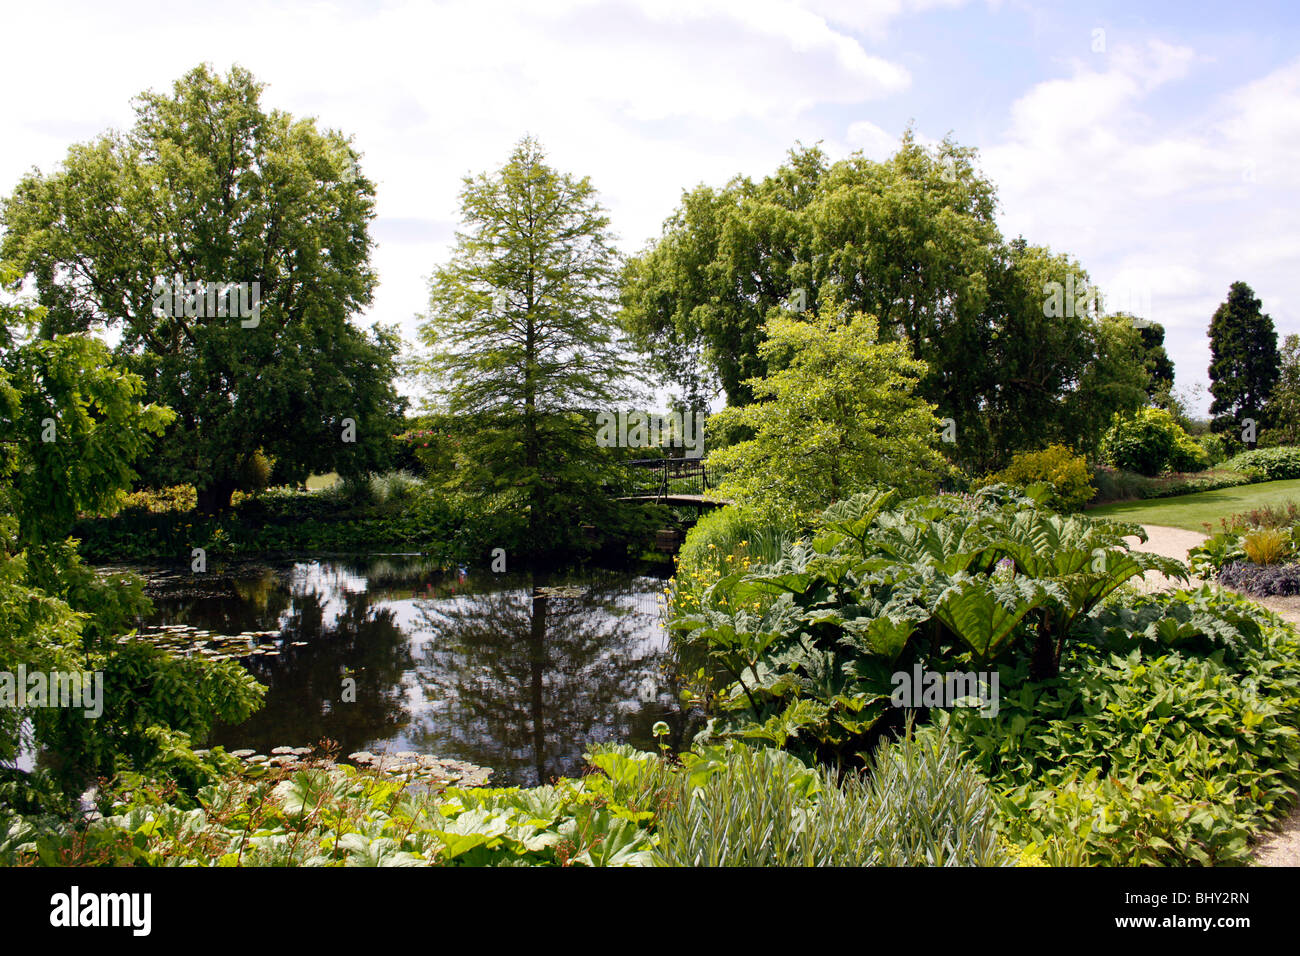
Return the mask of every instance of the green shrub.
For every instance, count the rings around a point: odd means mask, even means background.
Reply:
[[[684,755],[687,769],[679,796],[659,820],[654,862],[662,866],[944,866],[1005,865],[1010,861],[995,829],[993,803],[983,780],[963,761],[947,736],[909,736],[878,748],[872,774],[849,773],[838,783],[832,771],[811,769],[783,751],[742,747],[706,749],[702,755]]]
[[[125,496],[122,505],[122,511],[133,510],[152,513],[179,512],[191,511],[195,506],[197,498],[196,490],[194,484],[182,484],[160,489],[140,489]]]
[[[1057,682],[1025,682],[1023,669],[1005,675],[1001,710],[991,719],[969,711],[953,711],[950,722],[966,751],[1000,795],[1013,840],[1041,845],[1046,862],[1056,865],[1224,864],[1248,862],[1249,840],[1283,817],[1294,800],[1300,750],[1300,636],[1276,616],[1242,598],[1210,587],[1110,601],[1088,624]]]
[[[1051,494],[1045,503],[1054,510],[1066,512],[1077,511],[1097,493],[1090,483],[1090,471],[1084,458],[1063,445],[1054,444],[1043,450],[1017,453],[1006,468],[985,478],[980,484],[1004,483],[1020,489],[1028,489],[1031,485],[1042,484],[1050,486]]]
[[[419,499],[428,494],[428,490],[422,481],[408,472],[396,471],[377,475],[372,475],[369,480],[370,491],[369,496],[376,511],[386,513],[399,512],[411,506]]]
[[[1189,550],[1189,567],[1194,574],[1206,578],[1215,577],[1228,563],[1243,559],[1245,555],[1241,547],[1241,535],[1234,531],[1223,531],[1212,535],[1203,542]]]
[[[1229,456],[1227,445],[1223,437],[1214,433],[1207,433],[1203,435],[1196,436],[1195,440],[1200,444],[1208,456],[1210,467],[1223,463]]]
[[[1098,465],[1093,468],[1091,480],[1098,490],[1089,503],[1094,504],[1133,500],[1140,497],[1140,487],[1145,480],[1143,477],[1134,473],[1104,465]]]
[[[1117,417],[1103,439],[1102,454],[1106,461],[1116,467],[1148,476],[1154,476],[1168,470],[1187,471],[1198,470],[1209,465],[1209,456],[1180,426],[1169,411],[1157,408],[1145,408],[1129,418]]]
[[[752,564],[770,563],[780,559],[783,547],[794,539],[795,535],[791,529],[764,520],[754,513],[732,505],[704,513],[688,532],[678,555],[678,567],[687,574],[699,570],[720,570],[730,557],[747,557]]]
[[[1138,497],[1145,499],[1171,497],[1250,484],[1258,480],[1256,475],[1220,470],[1188,474],[1174,474],[1151,478],[1142,478],[1138,486]]]
[[[1185,578],[1181,562],[1129,548],[1124,536],[1133,528],[1048,513],[994,485],[974,495],[942,495],[890,509],[892,493],[855,496],[828,509],[814,538],[789,545],[775,565],[735,569],[706,584],[696,603],[673,602],[671,623],[683,657],[704,658],[709,682],[698,693],[712,702],[717,732],[770,741],[839,766],[852,763],[903,716],[891,703],[893,674],[919,665],[931,672],[979,670],[996,661],[1033,654],[1037,674],[1051,675],[1078,626],[1109,593],[1148,570]]]
[[[1180,433],[1176,435],[1174,447],[1168,460],[1168,470],[1177,473],[1199,472],[1209,467],[1212,463],[1211,456],[1204,447],[1180,429]]]
[[[81,827],[45,818],[0,814],[0,865],[30,864],[57,865],[387,866],[858,865],[1004,865],[1011,860],[1007,843],[995,830],[994,802],[984,783],[946,737],[909,738],[881,749],[871,779],[852,774],[843,782],[780,751],[732,744],[682,755],[680,764],[621,745],[596,745],[586,757],[594,772],[535,788],[456,787],[432,780],[416,790],[405,780],[344,766],[312,765],[299,769],[249,768],[199,789],[195,809],[179,806],[167,788],[136,775],[120,779],[102,801],[104,815]]]
[[[1132,527],[1048,514],[991,487],[975,495],[942,495],[891,508],[888,495],[858,496],[828,509],[811,541],[794,543],[775,565],[730,573],[709,587],[698,609],[671,621],[684,649],[705,655],[713,671],[706,693],[716,737],[763,741],[844,769],[902,722],[905,711],[891,702],[892,674],[998,670],[1000,709],[955,707],[946,719],[964,750],[997,794],[1012,840],[1046,863],[1213,864],[1245,862],[1250,839],[1277,820],[1294,797],[1300,766],[1300,636],[1269,612],[1214,587],[1141,596],[1123,586],[1149,569],[1182,578],[1181,563],[1129,549],[1123,537]],[[943,711],[928,705],[915,712],[930,720]],[[724,809],[722,793],[710,813]]]
[[[1233,471],[1249,474],[1258,474],[1262,480],[1280,480],[1300,478],[1300,446],[1280,446],[1271,448],[1259,448],[1242,452],[1234,456],[1226,462],[1224,467]]]

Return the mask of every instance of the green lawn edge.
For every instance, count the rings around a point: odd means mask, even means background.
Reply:
[[[1085,513],[1092,518],[1115,518],[1138,523],[1171,527],[1200,532],[1206,532],[1205,524],[1211,524],[1217,531],[1220,518],[1267,505],[1282,504],[1290,500],[1300,501],[1300,479],[1289,479],[1227,488],[1162,499],[1151,499],[1107,504],[1088,509]]]

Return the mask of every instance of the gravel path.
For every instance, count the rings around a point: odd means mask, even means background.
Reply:
[[[1255,851],[1255,865],[1270,867],[1289,867],[1300,866],[1300,806],[1297,806],[1288,819],[1262,841]],[[1133,548],[1186,561],[1188,550],[1202,542],[1206,536],[1199,533],[1165,526],[1143,525],[1149,540],[1143,545],[1135,536],[1126,539]],[[1290,623],[1300,626],[1300,597],[1251,597],[1258,603],[1268,608]],[[1150,591],[1179,586],[1179,582],[1155,572],[1149,572],[1144,578],[1143,587]],[[1194,578],[1191,586],[1199,585],[1201,580]]]

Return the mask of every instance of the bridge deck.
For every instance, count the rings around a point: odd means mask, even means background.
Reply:
[[[680,494],[670,494],[668,495],[648,495],[624,497],[615,499],[621,501],[647,501],[661,503],[672,506],[722,507],[732,503],[728,500],[704,495]]]

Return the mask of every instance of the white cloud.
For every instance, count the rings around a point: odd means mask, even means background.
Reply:
[[[6,32],[25,41],[8,45],[0,70],[5,89],[29,91],[8,100],[6,136],[0,146],[0,193],[33,165],[52,170],[72,143],[133,122],[129,99],[146,88],[163,90],[201,60],[224,70],[237,61],[269,85],[263,102],[353,134],[367,174],[378,183],[375,266],[381,281],[370,318],[400,323],[409,338],[426,300],[425,278],[446,253],[458,215],[457,196],[463,174],[496,168],[524,132],[539,136],[558,168],[592,177],[628,250],[655,235],[687,186],[770,170],[796,139],[817,140],[820,125],[808,115],[817,108],[864,103],[897,94],[911,83],[905,68],[867,51],[850,32],[794,0],[561,0],[542,4],[521,0],[403,0],[378,6],[297,1],[274,4],[229,0],[204,8],[146,2],[115,9],[89,2],[32,5],[7,13]]]
[[[130,98],[145,88],[164,89],[199,61],[246,66],[269,85],[264,102],[355,135],[367,174],[378,182],[375,267],[382,280],[370,318],[401,322],[409,338],[426,299],[425,278],[448,250],[462,174],[496,168],[525,131],[538,135],[558,168],[591,176],[628,251],[655,235],[685,187],[771,172],[794,141],[824,141],[832,155],[858,148],[884,159],[899,140],[897,99],[926,89],[948,65],[883,41],[904,19],[963,6],[966,0],[458,0],[365,4],[232,0],[202,8],[144,0],[115,8],[93,2],[28,4],[6,12],[7,48],[0,72],[9,99],[0,155],[0,193],[32,165],[53,169],[71,143],[132,122]],[[1034,84],[1012,103],[978,102],[981,118],[1005,110],[1005,128],[982,146],[981,165],[999,187],[1003,230],[1075,255],[1107,289],[1149,290],[1155,319],[1166,322],[1182,381],[1205,376],[1205,326],[1233,279],[1250,281],[1283,332],[1300,330],[1300,293],[1293,267],[1300,242],[1294,224],[1300,178],[1300,59],[1207,103],[1177,94],[1206,67],[1207,59],[1186,46],[1154,40],[1063,64],[1063,75]],[[916,137],[930,144],[925,128],[947,129],[921,113]]]
[[[1214,310],[1237,278],[1249,282],[1272,314],[1280,335],[1300,330],[1294,262],[1298,173],[1296,160],[1300,152],[1300,60],[1172,122],[1162,120],[1150,100],[1158,91],[1192,75],[1201,61],[1191,49],[1154,42],[1143,48],[1116,49],[1101,72],[1075,64],[1072,77],[1038,83],[1012,106],[1005,138],[982,150],[982,166],[999,187],[1004,231],[1076,256],[1113,300],[1150,301],[1152,319],[1167,325],[1167,347],[1178,364],[1179,384],[1205,383],[1209,357],[1205,333]]]

